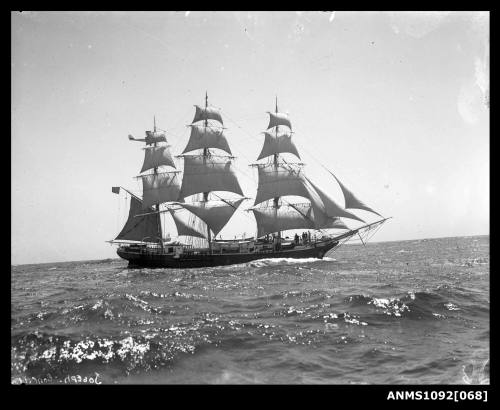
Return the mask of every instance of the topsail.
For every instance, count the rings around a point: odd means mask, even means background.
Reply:
[[[195,115],[192,122],[193,123],[204,120],[204,121],[209,120],[213,120],[217,121],[221,124],[223,124],[223,121],[220,113],[219,110],[214,107],[212,107],[208,106],[203,108],[197,105],[195,105],[196,110]]]
[[[309,197],[308,192],[304,185],[305,179],[303,172],[300,168],[295,169],[281,164],[277,166],[270,164],[267,165],[259,164],[258,169],[258,188],[254,205],[278,196],[288,196],[286,195],[301,196],[307,198]]]
[[[226,152],[230,155],[232,154],[225,136],[223,135],[223,131],[215,129],[211,127],[202,126],[198,125],[191,125],[191,132],[189,141],[186,147],[183,152],[183,154],[197,149],[214,148],[220,149]]]
[[[232,159],[215,157],[204,157],[200,155],[184,155],[184,172],[180,196],[184,198],[188,196],[209,191],[226,191],[235,193],[244,196],[237,178],[231,166]]]
[[[291,134],[287,133],[281,135],[275,136],[268,132],[264,132],[265,136],[265,140],[260,154],[257,159],[258,160],[262,159],[271,155],[282,153],[289,153],[293,154],[300,159],[300,156],[296,147],[291,138]]]
[[[144,210],[155,204],[160,204],[166,202],[179,201],[180,188],[178,180],[177,173],[173,173],[165,172],[167,173],[142,175],[141,177],[143,185],[143,204]]]
[[[175,168],[175,164],[168,148],[168,146],[161,146],[159,147],[149,147],[145,148],[145,156],[143,165],[140,172],[141,172],[161,166],[170,166]]]
[[[288,127],[291,131],[292,128],[291,123],[289,119],[287,114],[277,112],[273,113],[274,112],[267,112],[270,116],[270,120],[267,129],[273,128],[274,127],[283,125]]]

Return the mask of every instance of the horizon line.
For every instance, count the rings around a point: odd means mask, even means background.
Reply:
[[[79,260],[57,261],[42,262],[30,263],[19,263],[13,264],[11,261],[11,268],[14,267],[29,265],[41,265],[46,264],[65,263],[88,262],[110,261],[117,260],[121,260],[121,258],[104,258],[100,259],[89,259]],[[481,236],[489,236],[490,234],[489,233],[485,234],[463,235],[457,236],[444,236],[434,237],[418,238],[399,240],[388,240],[370,241],[366,243],[368,244],[397,242],[415,241],[416,240],[437,239],[458,238],[463,238]],[[354,245],[362,245],[359,243],[346,243],[341,246]]]

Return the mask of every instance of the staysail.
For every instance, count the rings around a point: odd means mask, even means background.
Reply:
[[[327,169],[328,172],[335,178],[339,185],[343,193],[345,200],[345,209],[359,209],[371,212],[383,218],[383,216],[369,207],[360,200],[347,188],[341,182],[332,172]]]
[[[339,218],[333,218],[329,226],[328,227],[330,229],[343,229],[347,230],[350,228]],[[326,226],[323,228],[327,229],[327,226]]]
[[[307,181],[318,194],[324,206],[323,210],[326,215],[331,218],[334,217],[343,217],[353,219],[362,222],[366,222],[354,214],[344,209],[340,206],[329,196],[315,184],[307,178]]]

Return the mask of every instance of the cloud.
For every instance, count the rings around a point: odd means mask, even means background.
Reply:
[[[471,27],[473,31],[477,33],[480,37],[489,38],[489,14],[488,10],[483,12],[473,12],[471,20]]]
[[[488,109],[489,107],[489,50],[484,59],[476,58],[475,63],[475,82],[481,91],[483,95],[483,102]]]
[[[466,30],[467,36],[475,46],[473,57],[469,60],[471,65],[473,64],[473,73],[463,84],[460,89],[457,104],[458,111],[464,121],[468,124],[475,124],[482,110],[489,109],[490,105],[489,88],[489,79],[490,75],[489,70],[490,61],[489,52],[489,12],[475,12],[466,14]]]
[[[436,192],[436,188],[434,184],[433,183],[429,183],[425,186],[425,190],[427,194],[432,195]]]
[[[404,34],[416,38],[421,38],[437,28],[441,25],[450,12],[389,12],[391,27],[395,34],[403,33]]]
[[[467,83],[462,86],[460,90],[459,96],[457,102],[457,108],[460,115],[464,121],[468,124],[473,125],[478,121],[478,117],[480,113],[481,108],[483,105],[482,99],[482,95],[475,83]]]
[[[490,75],[489,70],[490,60],[489,51],[490,47],[489,40],[489,12],[473,12],[469,21],[469,36],[472,36],[476,42],[477,46],[477,54],[474,59],[474,67],[473,84],[481,91],[481,102],[488,110],[490,106],[489,85],[489,79]]]

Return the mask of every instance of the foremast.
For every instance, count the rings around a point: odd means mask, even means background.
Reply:
[[[168,167],[175,169],[175,164],[171,155],[165,134],[157,129],[155,115],[153,121],[153,131],[145,131],[145,138],[135,138],[132,134],[128,136],[129,140],[143,142],[145,143],[143,165],[137,178],[142,180],[143,195],[141,199],[124,188],[131,196],[129,216],[122,230],[115,239],[115,241],[121,240],[159,243],[163,249],[163,232],[160,215],[160,204],[178,201],[180,186],[177,178],[178,170],[171,171]],[[113,187],[112,192],[119,193],[121,187]],[[144,173],[151,169],[153,173]],[[164,171],[161,167],[166,167]]]
[[[153,207],[153,208],[156,212],[158,215],[157,219],[158,225],[158,229],[161,246],[163,250],[163,233],[160,215],[160,204],[158,201]],[[154,123],[153,132],[154,136],[157,132],[155,114],[153,117]],[[154,175],[156,179],[158,175],[158,166],[154,166],[153,169],[153,175]],[[153,145],[153,146],[156,150],[158,142],[154,140]]]

